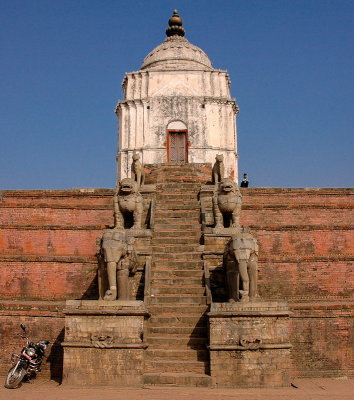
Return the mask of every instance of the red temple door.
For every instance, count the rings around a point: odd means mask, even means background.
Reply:
[[[183,164],[187,162],[187,155],[186,136],[186,132],[179,132],[177,131],[173,132],[169,131],[169,146],[168,150],[169,160],[168,161],[172,163]]]

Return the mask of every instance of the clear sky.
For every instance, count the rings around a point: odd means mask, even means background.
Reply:
[[[125,72],[138,70],[145,56],[164,40],[168,20],[176,7],[182,17],[187,39],[207,52],[215,68],[228,70],[231,80],[231,92],[239,104],[238,128],[239,173],[248,172],[251,186],[300,187],[353,187],[353,18],[354,2],[350,0],[190,0],[186,1],[88,0],[1,0],[0,5],[1,20],[0,31],[0,189],[65,189],[75,187],[111,187],[115,186],[117,139],[117,120],[114,109],[118,100],[122,98],[121,83]]]

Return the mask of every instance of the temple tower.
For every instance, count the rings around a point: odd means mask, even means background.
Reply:
[[[237,181],[238,177],[237,158],[237,143],[236,116],[238,109],[236,102],[230,95],[230,81],[227,71],[213,68],[208,56],[198,47],[192,44],[184,37],[185,31],[176,9],[169,21],[169,26],[166,31],[167,38],[146,56],[139,71],[126,73],[122,83],[123,93],[123,100],[118,102],[116,112],[119,121],[118,130],[117,181],[129,176],[133,152],[140,154],[140,161],[144,164],[153,164],[174,163],[178,164],[193,163],[213,163],[217,154],[223,154],[226,175]]]

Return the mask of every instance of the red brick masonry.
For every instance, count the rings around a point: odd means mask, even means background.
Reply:
[[[242,224],[251,227],[260,244],[259,274],[259,287],[262,298],[270,300],[287,300],[293,313],[291,326],[292,358],[292,375],[296,377],[319,377],[353,375],[352,365],[353,321],[352,317],[353,291],[353,189],[294,189],[250,188],[242,190],[243,198]],[[54,378],[60,379],[64,320],[62,310],[66,299],[94,299],[96,294],[96,237],[101,236],[102,229],[113,224],[112,206],[113,190],[105,189],[88,189],[84,190],[0,191],[0,345],[5,355],[10,353],[14,347],[18,348],[21,339],[16,336],[20,322],[27,323],[32,340],[49,339],[53,344],[46,370]],[[9,367],[8,359],[3,357],[0,363],[0,372],[5,372]]]

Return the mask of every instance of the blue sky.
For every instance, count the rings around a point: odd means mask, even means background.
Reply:
[[[117,120],[114,110],[117,101],[122,98],[121,83],[125,72],[138,70],[145,56],[164,40],[168,20],[176,7],[182,17],[187,39],[207,52],[215,68],[227,69],[231,79],[231,92],[239,104],[238,129],[239,173],[247,171],[252,186],[297,187],[353,187],[353,2],[342,0],[257,0],[189,1],[37,0],[2,0],[0,4],[1,21],[0,34],[0,139],[0,189],[63,189],[75,187],[113,187],[115,183],[117,140]]]

